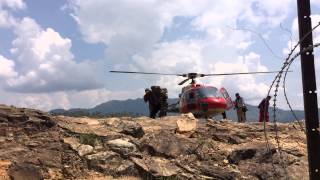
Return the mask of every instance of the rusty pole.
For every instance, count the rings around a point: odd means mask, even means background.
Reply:
[[[304,109],[305,113],[306,135],[307,137],[308,159],[309,165],[309,174],[310,180],[320,180],[320,142],[319,127],[318,106],[317,99],[316,82],[314,61],[313,48],[301,54],[302,83],[303,85]],[[312,29],[311,20],[310,13],[311,15],[310,4],[310,0],[297,0],[298,16],[299,30],[299,34],[300,40],[305,36],[307,37],[301,42],[300,47],[300,51],[303,51],[304,49],[313,45],[312,33],[306,36]]]

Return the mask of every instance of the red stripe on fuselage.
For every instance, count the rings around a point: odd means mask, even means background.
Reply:
[[[218,97],[210,97],[208,98],[203,98],[199,99],[194,103],[188,103],[188,102],[182,106],[180,110],[182,113],[195,112],[202,112],[206,111],[210,114],[215,113],[213,114],[221,113],[226,110],[227,106],[226,100],[224,98]],[[208,108],[203,108],[203,107],[207,107]]]

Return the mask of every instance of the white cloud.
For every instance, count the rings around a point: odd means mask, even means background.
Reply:
[[[201,72],[202,66],[202,59],[203,61],[202,52],[202,46],[201,42],[189,40],[182,40],[173,42],[169,43],[167,42],[158,44],[149,56],[143,56],[137,55],[133,57],[134,66],[141,70],[150,72],[173,73]],[[166,76],[158,77],[153,77],[155,84],[157,84],[168,89],[171,97],[176,97],[181,88],[177,84],[185,78],[180,77],[170,76]]]
[[[74,16],[78,23],[85,40],[92,43],[102,42],[108,45],[108,57],[115,62],[123,61],[137,52],[146,52],[151,47],[160,39],[168,20],[160,15],[155,8],[156,3],[153,1],[130,1],[128,0],[112,1],[91,0],[93,1],[74,1]]]
[[[268,86],[269,85],[256,79],[259,77],[260,79],[264,77],[261,75],[238,75],[236,76],[220,76],[212,77],[210,83],[218,87],[225,87],[230,93],[234,93],[238,92],[251,104],[256,104],[262,98],[266,96],[268,90]],[[246,55],[238,57],[238,60],[231,63],[222,62],[220,61],[210,66],[211,72],[216,73],[241,72],[265,71],[268,71],[268,68],[261,64],[261,60],[259,55],[253,52],[251,52]],[[232,95],[234,94],[229,94]]]
[[[114,67],[170,73],[178,72],[183,73],[192,72],[214,73],[258,71],[267,70],[260,59],[260,55],[253,52],[245,53],[254,42],[251,33],[240,31],[234,31],[230,27],[237,28],[238,24],[259,29],[259,26],[277,26],[290,14],[292,0],[277,1],[247,0],[240,1],[224,0],[217,1],[207,0],[200,0],[196,2],[189,0],[144,0],[140,1],[122,0],[93,0],[89,1],[81,0],[69,0],[70,4],[63,8],[71,8],[71,15],[78,24],[84,39],[90,43],[104,43],[106,47],[106,63]],[[97,76],[103,77],[97,69],[98,64],[86,62],[76,62],[70,50],[72,45],[71,40],[62,36],[52,28],[44,29],[31,18],[25,18],[21,21],[11,20],[15,27],[16,38],[13,42],[12,52],[14,56],[14,64],[7,63],[6,68],[8,72],[13,72],[5,82],[7,90],[27,93],[26,99],[18,103],[31,106],[43,101],[47,102],[41,109],[51,109],[57,107],[74,107],[95,105],[99,102],[114,99],[140,96],[140,92],[113,92],[100,88]],[[244,96],[255,99],[265,96],[266,85],[252,76],[238,76],[234,77],[217,77],[200,80],[218,86],[230,86],[230,91],[244,92]],[[179,16],[190,17],[190,29],[199,31],[205,35],[198,37],[189,36],[185,38],[181,35],[169,42],[161,42],[164,32],[172,27],[174,18]],[[154,82],[165,87],[170,87],[169,92],[177,93],[180,89],[176,84],[183,79],[168,77],[155,78]],[[2,0],[4,7],[15,9],[23,9],[25,6],[22,0]],[[42,94],[29,94],[33,93],[42,92]],[[11,24],[4,20],[4,24]],[[1,25],[1,12],[0,14],[0,27]]]
[[[18,92],[49,92],[67,90],[81,90],[100,88],[103,85],[99,81],[99,75],[98,64],[90,62],[90,61],[76,62],[73,55],[70,50],[72,45],[70,39],[61,37],[59,33],[50,28],[43,30],[32,18],[23,18],[19,24],[15,28],[16,39],[12,43],[13,47],[11,51],[15,57],[15,72],[18,76],[6,81],[5,89]]]
[[[314,5],[320,7],[320,1],[318,0],[311,0],[311,5]]]
[[[4,10],[3,11],[0,7],[0,28],[9,28],[16,24],[16,19],[13,17],[11,15],[8,11]]]
[[[279,3],[279,1],[273,0],[266,1],[260,0],[244,0],[240,1],[226,0],[220,1],[212,1],[208,3],[205,10],[195,19],[194,25],[198,28],[206,30],[210,30],[212,28],[221,28],[221,26],[228,26],[235,27],[239,21],[243,22],[249,26],[249,27],[254,26],[262,25],[266,26],[270,26],[270,25],[274,27],[279,25],[285,18],[287,18],[291,10],[290,5],[294,2],[291,0],[284,0]]]
[[[251,33],[233,30],[239,23],[248,25],[248,27],[270,26],[274,27],[287,18],[291,10],[290,4],[293,0],[285,0],[280,3],[274,0],[268,2],[255,0],[235,1],[230,0],[212,1],[208,0],[192,1],[178,1],[158,0],[133,2],[128,0],[114,1],[105,1],[95,0],[90,2],[82,0],[71,0],[71,7],[73,7],[73,16],[77,22],[84,37],[90,43],[104,42],[108,47],[106,56],[113,66],[121,69],[125,69],[171,73],[203,72],[204,73],[261,71],[268,70],[262,63],[258,54],[252,52],[238,59],[239,51],[245,51],[253,42]],[[171,42],[160,42],[166,28],[172,27],[173,18],[178,16],[192,17],[190,28],[207,33],[205,37],[195,38],[191,36],[186,40],[176,39]],[[213,82],[225,82],[231,85],[233,80],[239,82],[235,90],[247,91],[249,96],[263,97],[266,90],[266,84],[260,83],[251,75],[231,78],[216,77]],[[161,77],[153,81],[162,86],[170,87],[174,93],[179,92],[179,87],[175,85],[181,78]],[[202,82],[210,82],[203,78]],[[249,92],[245,87],[250,87]]]
[[[12,16],[11,12],[8,10],[20,10],[26,8],[26,6],[23,0],[0,0],[0,28],[9,28],[17,24],[17,20],[16,18]]]
[[[134,55],[138,53],[143,54],[148,54],[153,47],[161,38],[165,29],[171,26],[173,18],[178,16],[191,17],[195,17],[192,23],[195,29],[207,32],[211,36],[215,37],[220,34],[219,40],[233,34],[225,32],[226,26],[236,27],[238,21],[243,21],[252,24],[258,25],[263,23],[277,25],[285,19],[290,11],[289,4],[292,0],[286,0],[280,4],[279,2],[252,1],[248,0],[242,1],[223,0],[219,1],[201,0],[196,3],[190,0],[184,1],[180,0],[176,1],[161,0],[143,1],[132,1],[128,0],[108,1],[94,0],[90,1],[80,0],[70,0],[70,6],[73,10],[72,16],[77,22],[83,35],[85,40],[92,43],[103,42],[108,46],[107,55],[114,63],[122,61],[126,62]],[[213,38],[209,40],[217,41]]]
[[[11,9],[17,10],[26,8],[26,5],[23,0],[0,0],[0,8],[7,7]]]
[[[182,73],[186,71],[199,71],[201,66],[202,54],[201,55],[202,46],[200,42],[188,40],[180,40],[182,41],[177,41],[169,43],[168,42],[160,43],[155,47],[150,55],[145,57],[138,55],[133,56],[133,61],[138,69],[141,69],[147,71],[162,72],[167,73],[178,72]]]
[[[38,94],[32,93],[17,93],[4,91],[0,90],[0,99],[1,103],[9,105],[15,105],[13,106],[32,108],[43,110],[47,111],[57,107],[62,108],[68,108],[70,107],[70,103],[65,94],[66,93],[59,92],[61,93]]]
[[[248,69],[248,71],[268,71],[268,68],[265,66],[261,64],[261,59],[259,58],[261,58],[259,54],[252,52],[251,52],[248,54],[241,58],[244,62],[244,63]]]
[[[267,0],[269,1],[259,0],[261,1],[256,1],[251,4],[251,7],[249,11],[245,11],[248,12],[244,14],[247,14],[242,18],[248,18],[253,22],[260,24],[264,23],[264,25],[270,25],[274,27],[279,26],[279,24],[285,20],[288,16],[290,12],[293,8],[292,9],[292,5],[296,2],[292,0],[281,0],[281,2],[277,0]]]
[[[14,61],[7,59],[4,57],[0,55],[0,80],[1,78],[5,79],[9,78],[13,78],[17,76],[17,73],[14,71],[14,67],[15,65]]]
[[[25,107],[38,109],[46,111],[59,108],[67,109],[72,108],[91,108],[99,104],[107,101],[116,99],[123,100],[134,97],[140,96],[144,93],[144,89],[139,89],[132,91],[117,91],[113,92],[107,89],[101,88],[101,89],[78,91],[55,92],[49,93],[25,93],[21,94],[21,93],[8,92],[0,90],[0,102],[9,105],[13,105],[21,107]]]

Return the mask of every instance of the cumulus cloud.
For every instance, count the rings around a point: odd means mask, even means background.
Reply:
[[[13,46],[11,51],[15,58],[15,62],[11,62],[11,71],[14,70],[16,77],[6,80],[5,89],[12,91],[19,92],[35,93],[36,92],[48,92],[68,90],[82,90],[98,88],[102,86],[98,77],[98,65],[91,62],[90,61],[76,62],[73,55],[70,50],[72,45],[70,39],[61,37],[59,33],[50,28],[43,29],[32,19],[28,17],[24,18],[15,26],[14,31],[17,37],[12,43]]]
[[[17,19],[11,15],[10,10],[18,10],[26,8],[26,7],[25,3],[21,0],[0,0],[0,28],[9,28],[13,26],[17,23]]]
[[[26,8],[26,5],[23,0],[0,0],[0,8],[6,7],[10,8],[14,10],[22,9]]]
[[[1,6],[0,9],[0,28],[7,28],[11,27],[16,24],[16,19],[13,17],[11,15],[8,11],[1,9]]]
[[[267,25],[273,27],[278,26],[293,10],[289,7],[293,0],[285,0],[280,3],[276,1],[245,0],[241,1],[223,0],[219,1],[201,0],[195,3],[189,0],[185,1],[179,0],[175,1],[159,0],[133,2],[128,0],[114,1],[99,1],[69,0],[72,11],[72,15],[78,24],[84,39],[91,43],[101,42],[107,45],[106,56],[111,65],[117,69],[123,69],[172,73],[202,72],[204,73],[233,72],[237,71],[244,72],[250,71],[267,70],[257,53],[251,52],[237,59],[240,54],[244,52],[254,43],[251,32],[233,30],[241,23],[254,28]],[[191,36],[186,39],[179,38],[168,42],[160,42],[165,30],[171,28],[174,17],[190,17],[190,29],[203,32],[206,36],[196,37]],[[265,84],[258,83],[253,76],[244,76],[237,79],[227,77],[230,82],[234,80],[240,83],[234,90],[244,90],[247,85],[252,84],[250,93],[260,97],[265,93]],[[177,92],[179,87],[174,86],[181,78],[161,77],[154,81],[160,85],[171,87],[172,91]],[[222,77],[218,77],[216,81],[229,83]]]
[[[129,57],[137,52],[147,51],[155,43],[160,39],[164,29],[165,23],[165,17],[161,17],[159,13],[154,8],[155,4],[154,1],[130,1],[126,0],[114,1],[106,1],[95,0],[91,1],[74,1],[74,16],[77,21],[85,40],[92,43],[102,42],[108,45],[108,49],[107,51],[109,58],[115,62],[125,60]]]
[[[201,60],[203,59],[202,54],[202,45],[199,41],[185,40],[181,40],[168,43],[169,42],[160,43],[155,47],[150,56],[141,56],[139,55],[133,56],[133,60],[134,64],[139,70],[155,72],[170,73],[181,73],[196,72],[200,72],[202,68],[202,64]],[[164,77],[154,78],[157,79],[155,83],[164,87],[167,87],[171,94],[177,95],[181,87],[177,86],[178,82],[184,80],[180,77],[170,76],[162,76]]]
[[[182,16],[187,17],[195,17],[192,23],[195,29],[201,30],[215,36],[220,32],[221,37],[230,35],[225,33],[225,26],[236,26],[237,21],[244,21],[249,23],[260,24],[265,23],[278,25],[288,14],[290,9],[288,5],[292,0],[286,0],[282,3],[274,2],[254,1],[246,0],[245,2],[241,1],[223,0],[219,1],[201,0],[196,3],[190,0],[184,1],[180,0],[176,1],[158,0],[133,2],[128,0],[112,1],[105,1],[95,0],[91,1],[77,0],[70,0],[70,5],[73,10],[72,15],[77,22],[83,35],[85,40],[92,43],[103,42],[108,46],[107,52],[109,58],[115,62],[124,61],[137,53],[142,53],[147,54],[152,48],[161,38],[165,29],[171,26],[174,17]]]
[[[229,93],[233,93],[240,92],[246,100],[253,104],[260,100],[263,97],[265,97],[268,91],[268,85],[266,81],[262,82],[256,79],[258,78],[256,77],[263,78],[263,75],[239,75],[235,76],[220,76],[212,77],[213,80],[209,81],[213,84],[219,87],[226,87]],[[251,52],[243,56],[239,56],[237,60],[231,63],[222,62],[218,62],[210,66],[211,71],[215,73],[238,72],[268,71],[268,68],[261,63],[261,59],[259,55],[253,52]]]
[[[182,73],[186,71],[186,70],[191,71],[199,71],[201,64],[202,54],[201,52],[202,48],[200,43],[196,41],[186,40],[181,40],[179,41],[159,43],[153,50],[150,56],[145,56],[145,57],[138,55],[133,56],[133,61],[139,69],[152,71],[159,72],[169,73],[170,72],[178,72]]]
[[[6,79],[13,78],[17,76],[17,74],[14,69],[15,64],[14,61],[8,59],[0,55],[0,65],[1,63],[0,70],[0,79]]]
[[[210,0],[200,0],[196,3],[192,0],[144,0],[140,1],[122,0],[110,0],[106,1],[98,0],[69,0],[69,5],[63,8],[66,12],[66,7],[71,8],[71,15],[77,23],[84,40],[89,43],[102,43],[106,45],[106,64],[111,66],[115,69],[175,73],[200,72],[205,73],[261,71],[268,70],[258,54],[247,50],[255,43],[251,33],[232,30],[241,24],[253,28],[264,26],[274,27],[287,18],[292,10],[290,6],[293,0],[274,1],[248,0],[239,1],[225,0],[214,1]],[[52,28],[44,29],[31,18],[17,20],[7,13],[13,19],[11,23],[0,12],[0,24],[11,24],[17,37],[13,42],[11,51],[14,56],[11,60],[4,58],[6,73],[0,74],[0,80],[7,90],[26,93],[30,97],[18,103],[27,105],[36,104],[41,101],[49,102],[44,105],[48,108],[59,106],[67,108],[79,104],[92,104],[112,99],[137,96],[142,94],[123,91],[120,93],[102,88],[98,77],[104,77],[100,74],[95,76],[99,71],[99,64],[88,61],[77,62],[71,52],[72,43],[70,39],[63,37]],[[200,80],[206,83],[211,83],[216,86],[228,86],[231,91],[243,91],[248,98],[264,97],[267,85],[261,82],[259,77],[249,75],[238,77],[217,77]],[[184,36],[178,33],[175,40],[162,41],[164,34],[172,28],[176,17],[185,17],[189,19],[188,28],[194,32],[200,32],[202,36]],[[168,77],[160,77],[151,82],[170,88],[170,93],[176,94],[180,89],[176,84],[183,79]],[[0,8],[22,9],[26,7],[22,0],[0,0]],[[36,96],[38,92],[42,92],[41,96]]]

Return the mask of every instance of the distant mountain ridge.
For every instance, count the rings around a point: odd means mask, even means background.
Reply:
[[[50,111],[51,114],[66,115],[71,115],[75,113],[94,114],[98,114],[105,115],[115,113],[126,113],[131,114],[148,116],[149,112],[148,108],[148,104],[144,102],[142,98],[135,99],[121,100],[116,100],[108,101],[104,103],[98,105],[92,108],[87,109],[83,108],[75,108],[67,110],[61,109],[55,109]],[[289,122],[294,120],[294,116],[292,114],[290,110],[283,110],[277,108],[276,116],[278,121],[283,122]],[[246,116],[248,121],[257,121],[259,117],[259,110],[257,106],[247,105],[248,109]],[[231,109],[232,110],[227,111],[227,119],[237,120],[236,111]],[[304,119],[304,112],[301,110],[296,110],[294,111],[298,119]],[[169,104],[177,103],[178,99],[169,99]],[[269,109],[270,115],[270,120],[273,121],[273,112],[272,108]],[[221,119],[223,116],[216,116],[215,119]]]

